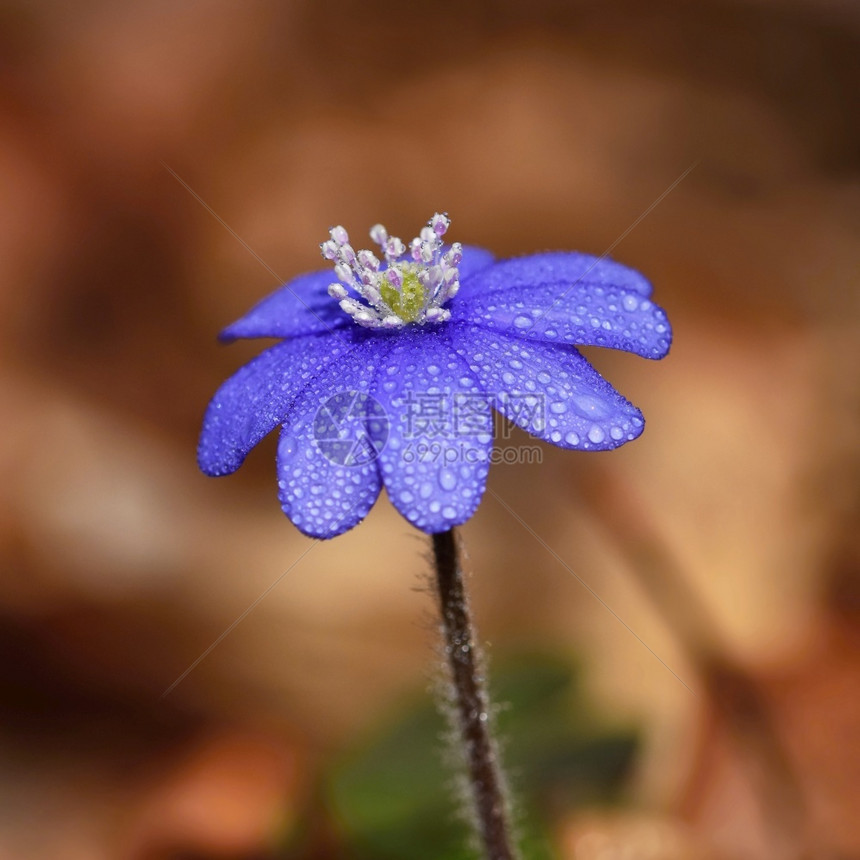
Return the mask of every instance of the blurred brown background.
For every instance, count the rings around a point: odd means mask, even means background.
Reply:
[[[860,13],[844,0],[664,0],[654,3],[485,0],[470,3],[314,2],[7,2],[0,9],[0,655],[0,857],[70,859],[352,857],[324,785],[330,762],[424,687],[433,662],[430,597],[416,588],[425,569],[424,544],[383,498],[360,529],[315,546],[283,519],[276,502],[271,438],[234,477],[215,482],[197,473],[194,450],[202,411],[218,383],[260,348],[255,343],[219,348],[213,335],[276,285],[275,278],[167,169],[174,171],[282,279],[320,265],[317,245],[335,221],[359,235],[377,219],[408,236],[437,208],[453,214],[453,237],[507,255],[553,247],[603,253],[693,164],[698,165],[613,250],[614,257],[647,273],[675,326],[675,346],[664,363],[593,352],[598,368],[648,416],[646,435],[612,455],[571,454],[544,446],[542,466],[495,466],[489,485],[637,634],[632,636],[491,494],[465,529],[477,621],[494,651],[539,648],[580,661],[589,699],[609,723],[636,724],[642,741],[620,806],[566,804],[552,810],[553,856],[590,860],[665,858],[860,858],[860,675],[857,424],[860,383]],[[161,693],[309,547],[284,580],[163,700]]]

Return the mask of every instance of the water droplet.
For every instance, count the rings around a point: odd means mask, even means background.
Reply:
[[[579,444],[580,440],[579,436],[575,432],[571,432],[567,433],[565,437],[565,441],[569,444],[575,446]]]
[[[442,511],[443,516],[447,519],[453,519],[457,517],[457,513],[454,507],[450,506],[446,506]]]
[[[633,312],[637,309],[639,302],[638,297],[631,295],[625,295],[622,300],[622,304],[625,310],[629,312]]]
[[[450,468],[443,468],[439,473],[438,477],[439,483],[443,490],[450,491],[455,489],[457,484],[457,476]]]
[[[605,434],[603,430],[598,425],[593,425],[588,433],[588,437],[594,444],[598,444],[602,442],[605,438]]]
[[[429,498],[433,493],[433,485],[429,481],[425,481],[421,486],[419,490],[420,497],[423,499]]]
[[[610,428],[610,435],[612,439],[617,440],[622,439],[624,434],[623,430],[620,427],[614,426]]]
[[[557,401],[550,404],[550,411],[556,414],[562,414],[567,411],[567,404],[562,401]]]
[[[530,317],[523,315],[519,315],[514,318],[513,323],[515,327],[521,329],[525,329],[529,328],[533,325],[533,321]]]

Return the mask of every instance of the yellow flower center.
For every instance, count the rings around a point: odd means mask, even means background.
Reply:
[[[382,297],[391,310],[405,322],[412,322],[416,320],[424,307],[426,295],[425,289],[418,277],[418,266],[409,264],[398,267],[403,279],[400,292],[386,280],[382,280],[380,290]]]

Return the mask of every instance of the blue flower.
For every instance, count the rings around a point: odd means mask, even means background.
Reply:
[[[329,270],[302,275],[287,283],[222,332],[222,340],[263,337],[283,339],[243,367],[220,387],[206,411],[198,452],[199,468],[212,477],[234,472],[252,448],[279,424],[282,428],[276,460],[282,510],[305,535],[328,539],[353,528],[368,514],[384,485],[393,504],[408,521],[428,534],[447,530],[468,520],[479,506],[493,454],[492,409],[538,438],[564,448],[594,451],[613,449],[639,436],[645,424],[641,413],[598,374],[575,347],[591,344],[626,351],[655,360],[669,351],[671,331],[665,312],[650,300],[651,285],[640,273],[607,259],[576,253],[544,253],[496,262],[488,250],[441,243],[451,221],[437,213],[408,247],[377,224],[370,235],[382,248],[382,260],[369,251],[354,252],[344,228],[336,226],[320,249],[334,265],[337,283]]]

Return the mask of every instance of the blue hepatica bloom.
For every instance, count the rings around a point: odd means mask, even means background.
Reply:
[[[368,514],[384,485],[393,505],[409,522],[427,533],[441,532],[469,520],[482,498],[493,453],[492,408],[534,436],[563,448],[593,451],[612,449],[636,438],[644,428],[643,414],[599,375],[575,347],[594,344],[659,360],[670,350],[671,330],[664,311],[650,300],[651,284],[638,272],[605,258],[576,253],[544,253],[501,261],[485,250],[441,241],[451,221],[437,213],[408,247],[378,224],[369,233],[382,250],[381,259],[367,250],[355,252],[343,227],[335,227],[320,249],[334,265],[336,283],[330,269],[299,276],[276,291],[222,333],[222,339],[267,337],[283,339],[236,372],[216,393],[206,413],[198,451],[199,467],[210,476],[235,472],[255,445],[278,425],[283,426],[276,459],[282,510],[305,535],[331,538],[354,527]]]

